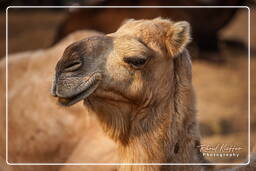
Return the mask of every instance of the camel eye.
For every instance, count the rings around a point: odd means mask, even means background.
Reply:
[[[125,59],[124,57],[124,62],[125,62],[135,67],[139,67],[144,65],[146,63],[146,59],[144,58],[140,58],[130,57],[126,57]]]
[[[79,61],[74,61],[74,62],[69,64],[65,67],[65,71],[70,72],[70,71],[74,71],[78,69],[82,66],[82,63]]]

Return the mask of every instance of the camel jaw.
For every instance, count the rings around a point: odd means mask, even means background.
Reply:
[[[69,97],[58,97],[58,103],[63,106],[70,106],[75,104],[82,100],[86,99],[89,96],[96,90],[99,85],[101,79],[100,78],[98,74],[96,74],[92,76],[91,77],[86,83],[85,86],[82,91]]]

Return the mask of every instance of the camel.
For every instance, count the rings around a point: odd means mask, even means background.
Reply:
[[[101,33],[89,31],[80,31],[72,34],[51,48],[32,51],[9,55],[8,66],[8,89],[9,95],[8,99],[9,105],[8,117],[9,153],[8,162],[14,163],[21,162],[51,162],[75,163],[79,162],[84,163],[89,162],[93,163],[102,162],[106,163],[113,162],[119,162],[116,151],[118,146],[111,139],[104,134],[98,123],[98,119],[94,119],[94,116],[87,111],[82,104],[77,104],[71,107],[66,108],[56,105],[56,99],[50,96],[51,79],[54,71],[54,66],[65,49],[69,44],[87,37],[103,35]],[[5,161],[5,152],[4,148],[0,148],[0,170],[9,171],[92,171],[109,170],[113,171],[118,166],[8,166]],[[0,92],[5,95],[5,59],[0,62],[1,77]],[[2,116],[0,122],[4,123],[5,109],[5,96],[1,96],[0,108]],[[1,146],[5,146],[5,123],[1,125],[0,138]]]
[[[199,151],[200,139],[200,135],[196,118],[195,101],[194,93],[191,80],[192,78],[190,57],[186,47],[190,41],[190,27],[187,21],[173,22],[167,19],[157,18],[152,20],[128,20],[115,32],[110,34],[90,37],[74,43],[68,46],[65,50],[62,57],[56,65],[52,90],[52,96],[57,97],[60,105],[67,106],[71,106],[82,100],[90,114],[95,114],[105,132],[118,146],[118,150],[121,163],[203,163],[207,162]],[[210,169],[204,166],[186,166],[166,165],[162,166],[156,165],[141,166],[135,165],[121,165],[119,171],[144,170],[150,171],[171,170],[201,171]],[[251,167],[253,171],[256,168]]]

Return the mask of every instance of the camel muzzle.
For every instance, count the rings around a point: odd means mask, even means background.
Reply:
[[[95,91],[99,84],[102,79],[106,57],[108,50],[111,46],[112,42],[111,38],[104,36],[96,36],[90,37],[73,43],[66,48],[62,57],[57,64],[55,70],[56,70],[53,83],[52,90],[52,94],[54,97],[58,97],[58,101],[61,105],[68,106],[72,105],[86,98]]]

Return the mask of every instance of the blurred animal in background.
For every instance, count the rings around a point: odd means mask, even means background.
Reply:
[[[8,61],[8,118],[8,163],[55,163],[78,162],[118,162],[113,155],[115,152],[115,145],[108,137],[104,136],[103,132],[94,118],[89,116],[82,105],[77,105],[71,108],[63,108],[57,105],[55,100],[50,94],[50,90],[53,71],[54,66],[66,47],[70,44],[83,38],[102,34],[91,31],[82,31],[71,34],[54,46],[50,48],[42,50],[31,51],[10,55]],[[0,148],[0,171],[58,171],[65,168],[65,166],[11,166],[6,164],[5,157],[5,148]],[[0,74],[0,91],[1,95],[0,102],[0,122],[5,123],[5,80],[5,74]],[[5,124],[0,124],[0,146],[5,147],[6,138],[5,137]],[[108,170],[102,166],[92,166],[88,168],[83,168],[83,171],[98,170],[96,169]],[[5,58],[0,61],[0,73],[5,73]],[[73,171],[78,171],[76,167]],[[108,168],[112,170],[113,166]],[[94,147],[102,147],[96,149]]]
[[[201,8],[200,10],[191,8],[185,10],[177,8],[141,8],[137,9],[125,8],[118,9],[114,8],[86,8],[82,9],[74,9],[69,11],[65,19],[59,27],[56,33],[55,43],[56,42],[75,30],[88,29],[97,30],[106,33],[110,33],[116,30],[121,25],[122,21],[128,18],[140,19],[145,18],[151,19],[160,16],[164,18],[170,18],[175,21],[182,20],[188,21],[192,26],[192,37],[199,52],[219,52],[220,48],[219,42],[220,40],[218,35],[221,29],[225,27],[232,19],[238,10],[238,8],[220,8],[216,9],[210,8]],[[235,6],[243,5],[246,0],[208,0],[210,1],[199,0],[185,1],[187,0],[172,1],[158,0],[160,1],[150,0],[130,0],[121,2],[116,0],[103,0],[101,1],[83,1],[79,3],[82,5],[97,5],[104,6],[125,5],[148,6],[148,5],[163,6],[167,5],[172,6],[226,6],[230,5]],[[213,58],[207,55],[203,58],[208,58],[211,60],[220,60],[217,55]]]

